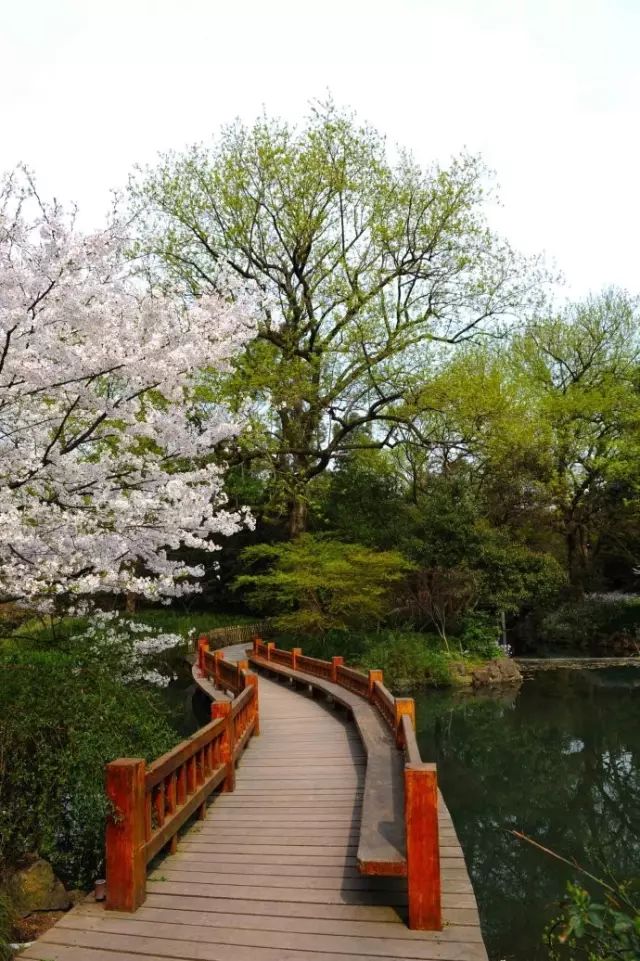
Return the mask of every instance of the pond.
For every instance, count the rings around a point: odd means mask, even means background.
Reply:
[[[191,666],[186,661],[184,648],[178,647],[166,654],[161,672],[171,679],[166,687],[159,689],[169,710],[169,719],[172,726],[182,738],[188,737],[210,720],[210,701],[197,686],[193,679]]]
[[[541,673],[523,683],[520,689],[493,695],[423,692],[415,699],[423,759],[437,761],[440,782],[460,838],[474,884],[491,961],[541,961],[549,956],[543,938],[544,929],[555,916],[572,870],[516,838],[509,831],[517,829],[559,853],[599,872],[609,870],[620,879],[640,874],[640,670],[612,668],[586,671],[562,670]]]
[[[620,878],[640,873],[640,668],[584,670],[558,670],[540,673],[519,688],[492,693],[452,693],[429,690],[416,695],[419,742],[424,759],[437,761],[440,782],[462,843],[477,897],[490,961],[546,961],[547,950],[543,940],[544,929],[554,917],[572,871],[508,833],[515,828],[569,858],[596,869],[603,863]],[[182,651],[177,651],[172,661],[172,680],[164,690],[174,726],[185,738],[208,720],[209,701],[196,687]]]

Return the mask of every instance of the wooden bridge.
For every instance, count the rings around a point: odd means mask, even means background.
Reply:
[[[422,959],[428,961],[487,961],[475,899],[453,823],[437,790],[435,766],[422,763],[414,735],[413,700],[392,698],[377,670],[364,674],[346,667],[340,658],[325,662],[254,640],[249,671],[244,644],[213,653],[202,638],[193,675],[212,700],[212,722],[151,766],[128,758],[108,764],[107,787],[115,812],[107,828],[107,903],[88,900],[73,909],[20,957],[37,961],[362,961],[369,959]]]

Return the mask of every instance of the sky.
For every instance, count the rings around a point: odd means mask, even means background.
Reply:
[[[613,283],[640,294],[637,233],[640,222],[640,0],[331,0],[244,0],[240,3],[211,0],[0,0],[0,172],[22,160],[35,170],[42,193],[79,204],[84,227],[99,227],[109,207],[111,189],[123,188],[134,165],[153,163],[157,153],[212,139],[220,125],[237,117],[249,122],[264,110],[299,123],[313,99],[332,97],[386,134],[390,142],[409,147],[421,163],[444,162],[462,149],[481,154],[495,173],[502,203],[489,209],[490,222],[524,253],[542,253],[565,277],[564,295],[579,298]]]

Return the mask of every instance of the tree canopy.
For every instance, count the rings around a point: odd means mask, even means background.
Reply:
[[[53,604],[58,597],[130,590],[153,597],[173,596],[192,589],[192,577],[202,571],[170,553],[183,545],[214,551],[213,536],[233,534],[243,522],[243,514],[226,510],[220,469],[211,456],[214,447],[237,432],[238,424],[224,409],[207,409],[196,419],[199,364],[221,372],[253,331],[246,300],[238,289],[234,304],[213,291],[187,306],[146,286],[124,255],[127,241],[118,223],[93,236],[83,236],[59,206],[41,201],[29,173],[18,171],[0,184],[0,505],[0,599]]]
[[[220,267],[234,271],[261,299],[257,336],[236,363],[234,376],[225,382],[223,396],[254,415],[234,454],[236,459],[269,472],[272,504],[288,516],[289,532],[295,536],[307,527],[309,483],[345,451],[395,443],[400,425],[414,424],[413,411],[421,405],[424,374],[438,366],[448,347],[497,330],[508,318],[521,317],[540,300],[540,272],[489,230],[484,215],[486,173],[479,158],[462,154],[447,165],[423,169],[403,150],[393,157],[381,135],[330,104],[319,105],[299,129],[265,116],[249,128],[238,122],[224,129],[215,143],[168,156],[133,180],[131,190],[139,226],[139,250],[153,254],[161,278],[182,284],[189,297],[217,290]]]

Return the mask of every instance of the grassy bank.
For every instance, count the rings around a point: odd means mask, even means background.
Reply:
[[[458,641],[452,640],[448,651],[440,638],[435,635],[405,631],[386,630],[373,633],[332,631],[320,637],[283,636],[278,638],[278,644],[288,650],[299,645],[307,655],[327,659],[333,656],[343,656],[346,663],[364,670],[374,668],[384,670],[386,685],[395,690],[402,691],[425,686],[448,687],[461,684],[474,668],[499,655],[499,649],[491,644],[475,651],[462,648]]]

